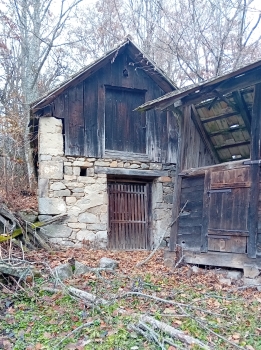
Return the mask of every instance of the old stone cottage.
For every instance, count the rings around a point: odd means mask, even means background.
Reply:
[[[152,249],[164,233],[168,234],[171,215],[178,138],[175,118],[171,112],[154,110],[141,113],[134,111],[139,105],[173,91],[177,88],[165,75],[131,40],[126,41],[103,57],[83,70],[32,105],[32,128],[38,135],[38,185],[39,211],[43,219],[47,216],[65,213],[69,214],[62,224],[49,227],[46,231],[52,241],[70,245],[80,244],[84,242],[95,242],[95,244],[116,249]]]

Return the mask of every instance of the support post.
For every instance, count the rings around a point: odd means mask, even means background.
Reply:
[[[258,219],[258,206],[259,196],[260,168],[259,164],[251,164],[250,167],[250,172],[251,186],[250,191],[249,214],[248,218],[249,226],[248,249],[247,248],[248,257],[252,258],[256,258],[257,239]],[[251,136],[251,160],[259,160],[261,157],[261,151],[260,147],[261,137],[261,83],[255,85],[254,94],[253,108],[252,113]]]

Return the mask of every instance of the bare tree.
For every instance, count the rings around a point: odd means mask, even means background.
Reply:
[[[63,33],[77,6],[82,0],[17,0],[10,0],[4,4],[1,14],[1,42],[5,44],[0,46],[2,55],[6,55],[5,59],[5,63],[2,67],[3,73],[2,82],[4,85],[2,90],[5,91],[8,85],[8,91],[15,90],[14,94],[19,97],[19,111],[16,111],[20,116],[23,123],[24,145],[26,162],[28,166],[28,178],[31,186],[34,175],[33,162],[30,150],[30,138],[28,126],[30,117],[29,113],[30,103],[34,101],[39,95],[39,83],[41,86],[41,74],[54,58],[57,58],[57,53],[63,44]],[[7,103],[7,99],[4,95],[1,101],[6,113]],[[57,64],[54,69],[55,75],[51,74],[53,80],[59,72]],[[12,70],[11,77],[11,81],[15,80],[16,86],[14,90],[14,82],[10,82],[10,70]],[[6,36],[5,28],[8,23],[8,36]]]

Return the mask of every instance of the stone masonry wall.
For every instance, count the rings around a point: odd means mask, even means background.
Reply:
[[[117,159],[104,159],[64,156],[62,129],[62,121],[51,117],[45,117],[39,119],[39,159],[38,192],[40,220],[46,219],[53,215],[67,213],[68,217],[60,224],[50,225],[44,229],[52,242],[71,246],[80,245],[85,242],[94,242],[97,246],[106,247],[107,240],[108,216],[107,174],[95,174],[94,166],[104,167],[148,170],[167,170],[169,176],[160,177],[154,180],[152,186],[152,232],[154,245],[156,245],[165,230],[168,237],[170,229],[166,230],[171,221],[171,215],[174,181],[175,169],[174,165],[163,165],[159,163],[132,161],[125,161]],[[85,169],[86,175],[81,177],[81,169]]]

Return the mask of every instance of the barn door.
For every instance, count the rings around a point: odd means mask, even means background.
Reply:
[[[209,198],[209,212],[208,235],[208,250],[211,251],[241,253],[247,253],[247,238],[249,234],[248,225],[248,215],[250,188],[250,182],[249,167],[245,167],[243,168],[212,172],[210,178],[210,188],[208,192]]]
[[[108,183],[109,207],[109,248],[114,249],[150,249],[150,233],[149,229],[150,217],[149,213],[150,201],[150,185],[145,183],[124,183],[121,182],[117,183]]]

